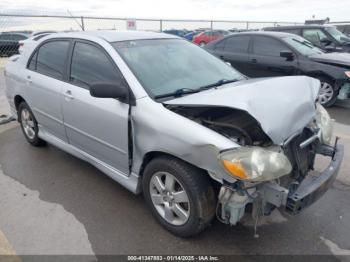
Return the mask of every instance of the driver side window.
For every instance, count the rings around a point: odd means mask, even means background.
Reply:
[[[76,42],[74,47],[71,66],[71,70],[69,80],[72,84],[77,85],[83,88],[89,89],[90,85],[97,82],[119,83],[124,80],[121,74],[103,51],[99,48],[93,45],[86,43],[80,42]]]
[[[304,29],[303,32],[303,37],[308,40],[314,44],[318,46],[322,46],[322,43],[326,43],[326,42],[330,43],[331,41],[328,37],[322,30],[318,29]]]

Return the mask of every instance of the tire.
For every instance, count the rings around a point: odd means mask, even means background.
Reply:
[[[322,76],[317,78],[321,81],[321,86],[319,96],[319,102],[325,107],[330,107],[334,105],[337,99],[339,91],[337,90],[335,90],[335,81],[332,81],[331,79]]]
[[[201,41],[199,44],[200,47],[203,47],[207,44],[203,41]]]
[[[175,235],[181,237],[188,237],[193,236],[201,232],[208,226],[215,215],[216,199],[212,186],[206,173],[201,170],[175,158],[164,156],[153,159],[146,167],[143,174],[143,191],[144,197],[153,215],[163,227]],[[155,185],[155,181],[159,181],[163,183],[163,188],[165,191],[161,193]],[[175,181],[173,184],[173,191],[168,190],[172,186],[166,186],[168,179],[172,177]],[[166,191],[170,192],[169,199],[163,200],[168,197]],[[183,215],[187,213],[187,217]],[[173,195],[173,200],[170,199]],[[168,212],[165,211],[167,208]]]
[[[20,103],[18,110],[18,119],[20,123],[22,131],[27,141],[32,145],[37,147],[41,146],[45,146],[46,142],[38,137],[38,135],[39,129],[38,124],[30,108],[27,104],[27,103],[23,101],[23,102]]]

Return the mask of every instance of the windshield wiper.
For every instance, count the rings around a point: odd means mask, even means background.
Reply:
[[[225,84],[235,82],[240,80],[238,79],[232,79],[230,80],[222,79],[212,84],[207,85],[199,87],[198,89],[182,88],[177,90],[173,92],[168,93],[154,96],[155,99],[159,99],[169,97],[179,97],[188,94],[197,93],[201,91],[209,89],[215,87],[221,86]]]
[[[179,97],[188,94],[197,93],[201,91],[200,89],[180,88],[182,89],[178,89],[173,92],[168,93],[154,96],[155,99],[159,99],[169,97]]]
[[[221,86],[225,84],[239,81],[239,79],[233,79],[229,80],[225,79],[222,79],[212,84],[207,85],[199,87],[199,90],[206,90],[212,88]]]

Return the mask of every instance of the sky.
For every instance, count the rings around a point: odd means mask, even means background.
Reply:
[[[156,18],[178,18],[201,19],[248,20],[271,21],[298,21],[302,22],[306,19],[310,19],[314,15],[318,18],[330,17],[333,20],[350,20],[350,4],[349,0],[258,0],[182,0],[74,0],[47,0],[43,1],[33,0],[0,0],[0,12],[7,13],[32,13],[49,14],[66,13],[68,8],[73,14],[81,15],[86,14],[100,16],[141,17]]]
[[[68,10],[74,15],[82,15],[139,18],[187,19],[230,20],[270,21],[303,22],[307,19],[311,19],[313,16],[317,19],[322,19],[328,17],[333,21],[350,21],[350,4],[349,0],[255,0],[176,0],[66,0],[47,0],[43,1],[31,0],[0,0],[0,13],[31,14],[43,14],[47,15],[54,14],[64,15],[68,14]]]

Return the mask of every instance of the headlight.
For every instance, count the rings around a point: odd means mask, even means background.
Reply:
[[[350,78],[350,71],[345,71],[345,75],[349,78]]]
[[[292,169],[291,164],[286,156],[282,153],[270,151],[264,149],[259,147],[241,147],[239,148],[225,152],[220,155],[220,159],[224,167],[229,174],[235,178],[241,180],[252,182],[256,182],[272,180],[290,173]]]
[[[321,104],[317,103],[316,106],[316,122],[318,126],[321,130],[321,142],[325,143],[326,144],[330,144],[332,136],[333,130],[332,120],[331,119],[328,113],[325,109]]]

